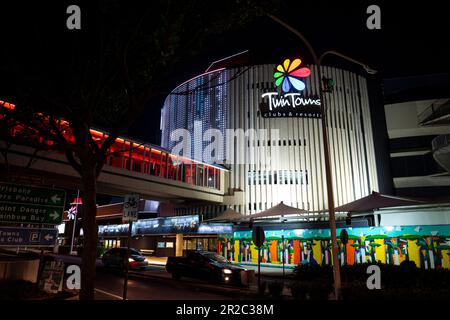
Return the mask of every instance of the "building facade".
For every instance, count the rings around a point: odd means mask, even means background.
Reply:
[[[273,77],[277,65],[267,64],[235,68],[219,69],[198,76],[180,85],[166,98],[161,117],[162,146],[174,152],[182,139],[188,139],[188,157],[204,162],[213,161],[221,163],[230,168],[226,181],[228,196],[222,207],[229,206],[244,214],[252,214],[269,208],[281,202],[288,205],[312,211],[327,210],[326,178],[323,157],[322,128],[320,115],[301,105],[305,100],[318,101],[319,83],[316,66],[309,66],[310,75],[304,78],[304,89],[299,96],[283,94],[285,101],[268,100],[282,98],[284,85],[277,87]],[[332,92],[325,93],[330,146],[333,187],[336,206],[345,204],[378,190],[378,182],[367,83],[365,78],[349,71],[328,67],[322,67],[323,76],[334,80]],[[275,110],[277,103],[282,104],[291,99],[302,99],[294,114],[285,114],[279,118],[281,107]],[[187,129],[189,135],[173,134],[179,129]],[[269,115],[265,111],[268,104],[274,104],[270,108],[274,112]],[[211,144],[215,145],[215,154],[209,154]],[[179,214],[190,213],[186,211]]]
[[[425,76],[391,80],[385,81],[386,91],[386,101],[385,106],[386,122],[389,139],[390,164],[396,196],[400,196],[424,198],[447,197],[450,193],[450,178],[449,174],[450,166],[450,99],[448,93],[448,89],[450,85],[450,76]],[[400,83],[401,87],[397,87],[395,83]]]

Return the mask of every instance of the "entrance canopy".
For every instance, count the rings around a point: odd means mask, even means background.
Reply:
[[[388,195],[384,195],[373,191],[372,194],[336,208],[335,209],[336,212],[368,212],[376,209],[390,207],[407,206],[424,204],[425,202],[411,199],[392,196]]]
[[[240,221],[244,219],[244,216],[240,213],[230,208],[227,208],[223,213],[216,217],[211,219],[206,220],[203,222],[235,222]]]
[[[308,213],[310,213],[306,210],[297,208],[285,205],[282,201],[280,203],[264,211],[245,217],[251,219],[269,217],[282,217],[286,215],[293,215],[295,214],[300,215]]]

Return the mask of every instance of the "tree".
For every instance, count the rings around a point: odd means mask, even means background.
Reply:
[[[166,80],[174,73],[184,57],[196,54],[215,36],[226,31],[239,29],[267,10],[272,10],[275,5],[274,1],[205,1],[152,1],[146,4],[127,5],[126,1],[118,0],[81,2],[81,30],[70,30],[65,27],[64,15],[70,2],[43,4],[19,4],[16,12],[8,12],[7,16],[17,18],[20,11],[20,21],[6,21],[17,30],[4,37],[12,50],[1,50],[3,57],[2,74],[7,76],[9,86],[4,86],[0,94],[18,106],[13,110],[1,108],[0,125],[3,140],[18,144],[32,145],[37,148],[64,152],[68,161],[80,176],[83,194],[83,212],[84,247],[82,257],[81,299],[94,299],[95,265],[97,240],[96,209],[97,179],[107,158],[109,149],[119,136],[125,132],[142,112],[149,100],[168,89]],[[96,141],[89,130],[94,126],[105,128],[109,134],[102,140]],[[31,136],[20,138],[9,130],[19,125]],[[23,6],[28,8],[24,13]]]

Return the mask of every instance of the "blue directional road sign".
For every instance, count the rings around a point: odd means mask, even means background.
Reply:
[[[30,228],[8,227],[4,227],[0,226],[0,246],[13,246],[11,247],[26,246],[28,247],[37,246],[41,247],[46,246],[54,247],[57,237],[58,229],[40,228]]]

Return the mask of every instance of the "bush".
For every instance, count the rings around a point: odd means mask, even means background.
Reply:
[[[280,297],[282,293],[284,288],[284,284],[283,282],[275,281],[270,283],[269,282],[268,289],[269,287],[269,292],[272,297]]]
[[[316,281],[314,282],[310,282],[306,284],[307,296],[312,300],[328,300],[328,298],[333,288],[332,284],[328,281],[322,282]]]
[[[0,300],[19,300],[30,299],[35,297],[39,295],[36,284],[28,281],[22,280],[4,280],[0,282]]]
[[[289,285],[292,297],[295,299],[302,300],[306,300],[306,295],[307,293],[306,286],[297,281],[294,282]]]
[[[294,270],[294,278],[300,281],[325,280],[333,279],[333,271],[332,266],[323,266],[317,265],[306,264],[302,265],[298,265]]]
[[[378,263],[381,273],[382,288],[392,289],[393,288],[431,288],[436,290],[440,288],[446,288],[450,287],[450,270],[444,269],[432,269],[428,270],[417,268],[413,262],[403,262],[400,266]],[[333,273],[332,266],[324,266],[300,265],[295,268],[293,278],[298,281],[320,281],[333,283]],[[366,263],[364,264],[346,265],[341,267],[341,278],[343,284],[350,283],[366,283],[368,276],[367,269],[370,264]]]
[[[261,280],[260,285],[258,288],[258,294],[262,296],[264,295],[267,288],[267,283],[266,281],[262,281]]]

